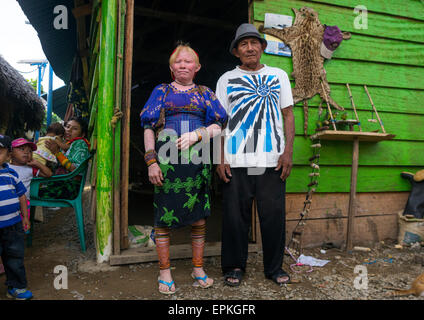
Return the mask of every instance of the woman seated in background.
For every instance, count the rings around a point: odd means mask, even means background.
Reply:
[[[45,142],[46,146],[55,156],[59,164],[60,164],[55,173],[55,175],[66,174],[72,172],[82,164],[90,155],[90,143],[86,140],[87,130],[87,123],[81,118],[76,117],[69,120],[66,124],[64,138],[69,147],[66,152],[61,150],[60,146],[56,140],[48,140]],[[47,183],[40,187],[40,197],[43,198],[66,199],[73,199],[77,197],[81,181],[81,175],[66,183],[62,181],[52,182]]]

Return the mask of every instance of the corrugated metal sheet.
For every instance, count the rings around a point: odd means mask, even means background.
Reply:
[[[45,0],[41,1],[27,0],[17,0],[28,19],[37,32],[43,49],[46,56],[51,64],[56,75],[68,84],[70,77],[72,62],[77,50],[77,41],[76,22],[71,11],[74,7],[73,0]],[[54,13],[54,8],[59,5],[64,5],[67,9],[67,15],[68,29],[62,29],[58,30],[54,28],[54,19],[59,15]]]

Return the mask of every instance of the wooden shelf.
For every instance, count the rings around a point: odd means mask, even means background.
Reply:
[[[359,142],[375,142],[393,139],[396,135],[385,133],[354,131],[345,131],[325,130],[315,134],[310,137],[312,139],[316,139],[318,138],[324,140],[352,141],[353,146],[352,155],[352,162],[351,179],[349,203],[347,231],[346,236],[346,250],[348,251],[352,249],[352,238],[354,222],[357,210],[356,201],[356,192],[357,178],[359,154]]]
[[[353,141],[356,137],[360,141],[375,142],[394,139],[395,135],[386,133],[367,132],[355,131],[343,131],[325,130],[312,135],[311,134],[311,139],[319,138],[323,140],[334,140],[349,141]]]

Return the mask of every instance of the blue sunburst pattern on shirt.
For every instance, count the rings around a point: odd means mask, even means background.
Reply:
[[[276,138],[274,144],[278,152],[280,149],[281,141],[279,135],[276,134],[272,135],[272,132],[277,133],[276,121],[280,121],[279,108],[279,103],[280,83],[278,79],[275,75],[243,75],[245,76],[229,80],[227,88],[227,93],[230,103],[233,107],[230,112],[228,128],[231,133],[231,137],[228,142],[227,151],[231,154],[235,154],[243,148],[242,153],[253,153],[261,150],[257,150],[258,141],[263,141],[263,152],[269,152],[273,150],[273,136]]]

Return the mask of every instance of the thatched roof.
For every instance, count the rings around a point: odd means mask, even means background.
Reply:
[[[0,112],[0,125],[4,128],[0,128],[5,133],[13,137],[22,136],[25,131],[30,130],[34,131],[39,130],[45,116],[45,108],[42,99],[36,93],[34,89],[17,70],[12,67],[4,58],[0,56],[0,105],[2,112]]]

